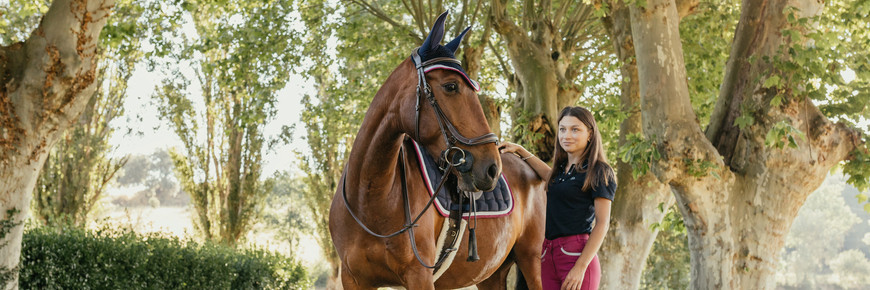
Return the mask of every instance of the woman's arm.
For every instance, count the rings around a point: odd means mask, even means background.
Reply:
[[[536,173],[540,178],[546,180],[549,176],[551,169],[545,162],[541,160],[521,146],[510,142],[503,142],[499,145],[500,153],[515,153],[528,164],[529,164]]]
[[[582,284],[585,273],[589,264],[595,256],[603,242],[607,230],[608,232],[611,207],[611,200],[599,197],[594,199],[595,217],[595,226],[592,230],[589,238],[578,259],[562,285],[562,289],[569,289],[567,290],[579,289]]]

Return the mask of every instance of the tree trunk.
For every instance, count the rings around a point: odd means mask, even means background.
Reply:
[[[653,230],[652,225],[660,222],[666,214],[666,210],[676,201],[669,187],[657,180],[653,174],[647,173],[634,178],[633,165],[616,159],[619,185],[611,214],[611,227],[600,254],[603,275],[600,286],[605,289],[638,289],[641,281],[644,267],[649,254],[658,234],[658,230]],[[621,91],[622,110],[629,114],[620,127],[620,147],[626,146],[628,136],[634,134],[643,134],[643,122],[640,110],[641,102],[639,92],[638,73],[633,40],[631,33],[631,22],[629,9],[623,1],[610,1],[611,15],[604,19],[609,36],[613,41],[616,54],[622,64],[621,69],[622,80]],[[676,0],[679,19],[693,13],[699,4],[697,0]]]
[[[32,195],[31,194],[39,174],[39,170],[45,158],[44,154],[36,160],[29,160],[24,156],[16,156],[3,161],[18,161],[4,164],[1,172],[0,183],[3,187],[3,191],[0,197],[0,215],[14,223],[12,229],[0,228],[5,234],[0,242],[0,283],[0,289],[18,289],[18,275],[24,225],[24,221],[27,216]],[[15,210],[16,214],[6,217],[10,210]],[[6,275],[11,275],[9,281],[3,281]]]
[[[460,56],[463,67],[470,78],[479,82],[479,75],[481,68],[481,63],[482,57],[486,44],[486,40],[490,38],[492,30],[491,22],[487,21],[484,25],[481,39],[476,46],[471,45],[467,35],[462,47],[458,50],[462,52]],[[478,97],[488,124],[493,133],[501,137],[501,109],[490,95],[483,93],[479,93]],[[460,28],[462,24],[461,20],[456,27]],[[483,86],[486,84],[480,84]]]
[[[661,221],[669,207],[674,203],[674,198],[668,186],[659,182],[650,172],[634,178],[633,165],[616,159],[619,184],[613,204],[610,229],[599,253],[602,270],[601,289],[638,289],[646,261],[659,230],[653,230],[652,225]],[[629,114],[621,125],[619,143],[622,148],[630,134],[643,134],[637,67],[631,32],[629,9],[622,1],[611,3],[611,17],[605,19],[608,32],[614,43],[616,53],[621,63],[622,82],[621,87],[621,95],[622,109]]]
[[[662,158],[653,164],[653,171],[659,180],[671,186],[688,232],[692,264],[692,289],[769,289],[775,286],[774,276],[779,252],[791,223],[808,194],[818,187],[830,169],[846,157],[854,147],[854,132],[842,125],[830,123],[810,102],[788,97],[793,93],[764,88],[761,84],[770,71],[769,64],[762,61],[748,62],[750,56],[760,60],[764,57],[784,56],[780,47],[784,42],[780,32],[787,25],[783,11],[786,6],[796,6],[806,17],[820,11],[819,3],[779,1],[744,1],[741,19],[738,26],[719,101],[706,136],[701,132],[689,100],[685,69],[679,35],[677,10],[673,1],[658,0],[647,2],[645,7],[631,6],[632,33],[636,46],[645,136],[655,141]],[[783,122],[801,128],[812,128],[806,135],[806,139],[797,139],[797,148],[773,148],[765,145],[765,137],[775,124]],[[741,130],[733,125],[733,120],[742,113],[732,109],[748,106],[756,122]],[[782,105],[771,105],[770,100],[778,94],[785,96]],[[714,136],[712,143],[707,136]]]
[[[522,28],[509,19],[506,4],[499,0],[491,1],[491,19],[494,29],[505,39],[509,56],[515,72],[517,96],[512,117],[515,126],[522,126],[527,137],[513,136],[543,160],[547,161],[552,158],[555,141],[555,130],[559,113],[563,107],[575,104],[583,91],[575,84],[578,68],[588,64],[574,63],[574,52],[582,41],[588,41],[589,31],[583,30],[592,8],[582,3],[574,4],[571,17],[564,17],[568,6],[562,5],[563,10],[553,16],[548,6],[535,10],[534,15],[524,15],[526,24]],[[537,4],[525,3],[532,6]]]
[[[58,0],[53,2],[39,26],[24,43],[17,43],[0,49],[0,150],[0,214],[14,208],[20,212],[12,218],[16,224],[0,242],[0,272],[13,270],[11,280],[0,284],[2,289],[18,289],[17,267],[19,263],[24,220],[28,214],[33,190],[41,168],[51,147],[84,109],[94,89],[93,84],[97,67],[95,57],[99,33],[105,25],[114,0],[96,1],[86,1]]]
[[[249,192],[243,192],[242,177],[243,142],[245,134],[244,123],[238,120],[243,119],[241,99],[237,96],[231,96],[225,100],[226,111],[225,109],[225,131],[227,135],[228,146],[226,159],[226,163],[222,164],[224,176],[218,176],[217,179],[225,179],[226,187],[218,189],[222,191],[219,206],[221,214],[221,241],[229,245],[234,246],[240,237],[243,231],[243,227],[241,223],[241,200],[245,194],[252,194]]]

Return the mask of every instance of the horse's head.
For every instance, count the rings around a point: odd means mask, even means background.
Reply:
[[[402,107],[413,107],[412,112],[403,115],[406,132],[431,153],[434,157],[454,166],[454,173],[458,178],[458,185],[461,190],[471,192],[493,190],[501,173],[501,161],[497,148],[497,138],[491,131],[485,118],[477,94],[479,88],[478,84],[467,76],[454,55],[468,28],[446,45],[440,45],[444,32],[445,11],[436,21],[431,32],[421,47],[414,51],[408,64],[414,67],[417,77],[417,83],[408,83],[416,93],[408,98],[402,98],[406,103]]]

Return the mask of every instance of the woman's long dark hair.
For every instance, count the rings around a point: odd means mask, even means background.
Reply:
[[[592,114],[588,109],[581,107],[573,107],[569,106],[562,110],[558,119],[557,124],[566,116],[573,116],[580,120],[590,131],[590,139],[582,155],[584,160],[587,164],[587,172],[585,180],[583,184],[582,190],[587,191],[599,186],[607,186],[612,182],[616,182],[616,178],[612,168],[608,163],[597,124]],[[554,178],[567,164],[568,155],[559,142],[558,128],[556,131],[556,137],[553,168],[547,180],[548,184],[552,182]],[[583,170],[578,167],[578,171]]]

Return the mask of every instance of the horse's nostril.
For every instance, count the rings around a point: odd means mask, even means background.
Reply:
[[[498,171],[498,166],[495,164],[493,164],[488,168],[487,173],[490,178],[494,179],[497,177]]]

